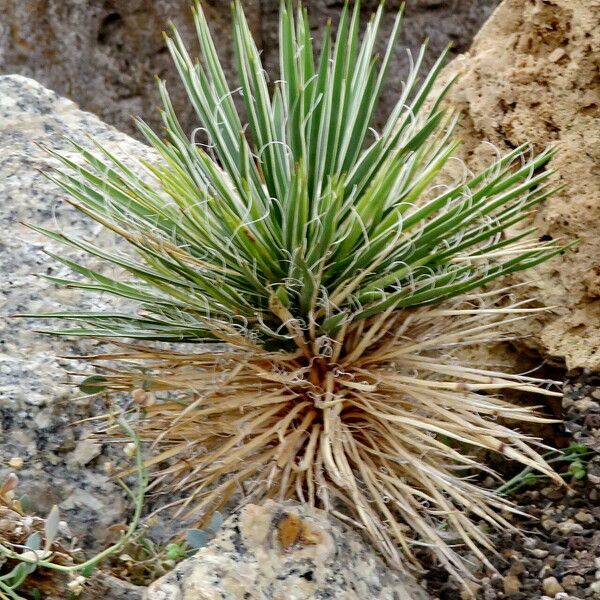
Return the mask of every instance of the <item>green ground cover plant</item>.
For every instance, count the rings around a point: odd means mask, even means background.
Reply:
[[[135,459],[136,489],[132,488],[122,479],[117,480],[134,506],[131,522],[124,529],[116,542],[90,558],[84,559],[82,549],[73,547],[69,540],[64,539],[59,509],[55,504],[46,519],[29,514],[27,496],[17,497],[18,477],[12,472],[0,486],[0,600],[26,600],[19,592],[24,583],[34,574],[44,578],[61,577],[66,579],[67,600],[75,600],[80,594],[86,581],[101,563],[125,550],[138,532],[144,505],[144,496],[148,486],[148,479],[139,438],[125,419],[120,419],[118,425],[131,442],[131,456]],[[30,582],[27,598],[40,600],[44,598],[35,583]]]

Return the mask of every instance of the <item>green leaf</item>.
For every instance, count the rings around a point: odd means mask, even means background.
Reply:
[[[582,462],[577,460],[570,464],[568,470],[571,475],[575,480],[579,480],[585,478],[587,474],[587,470]]]
[[[36,551],[41,549],[42,537],[39,532],[31,533],[25,542],[25,545],[29,550]]]
[[[179,544],[171,543],[166,546],[166,558],[169,560],[176,560],[187,557],[187,552]]]
[[[31,500],[27,494],[23,494],[25,495],[20,496],[18,500],[19,504],[23,513],[28,513],[31,511]]]
[[[88,394],[97,394],[102,392],[107,389],[105,384],[109,381],[105,377],[97,375],[93,375],[95,376],[90,376],[85,379],[79,384],[79,388],[83,393]]]
[[[46,547],[49,548],[56,538],[59,529],[60,521],[60,513],[57,505],[53,505],[52,509],[46,519],[44,528],[46,541]]]
[[[207,544],[211,537],[210,533],[204,530],[196,529],[187,529],[185,535],[186,543],[193,549],[199,549],[203,547]]]

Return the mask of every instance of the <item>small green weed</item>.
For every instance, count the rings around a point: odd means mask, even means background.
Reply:
[[[78,596],[87,580],[102,561],[121,552],[135,535],[141,519],[144,495],[148,484],[147,475],[139,439],[126,421],[122,419],[118,422],[133,444],[137,477],[137,490],[133,490],[123,481],[118,481],[134,504],[134,512],[131,522],[117,542],[108,548],[89,559],[82,562],[76,562],[81,553],[65,546],[60,539],[60,516],[58,507],[54,506],[46,519],[28,516],[24,508],[24,499],[15,499],[15,491],[18,481],[16,475],[10,475],[0,489],[0,516],[5,527],[0,532],[0,600],[26,600],[17,592],[28,577],[38,570],[45,570],[66,575],[71,579],[67,585],[73,597]]]

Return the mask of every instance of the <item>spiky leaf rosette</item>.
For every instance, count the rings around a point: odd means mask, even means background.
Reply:
[[[506,421],[541,421],[530,408],[511,405],[497,393],[504,387],[543,392],[536,380],[497,373],[480,366],[460,366],[456,349],[502,338],[505,324],[528,310],[505,302],[506,290],[482,293],[481,287],[509,273],[535,266],[563,249],[536,241],[533,230],[519,227],[531,208],[552,194],[551,172],[543,169],[553,151],[531,157],[528,146],[519,147],[477,175],[450,176],[449,165],[457,145],[451,138],[454,119],[440,108],[447,86],[431,97],[444,56],[421,78],[422,49],[384,126],[377,132],[370,128],[402,21],[399,14],[382,56],[374,54],[383,10],[381,6],[359,36],[359,9],[343,8],[335,36],[326,24],[320,52],[314,52],[306,13],[282,3],[280,23],[280,73],[268,79],[240,5],[233,5],[233,36],[239,88],[229,87],[200,5],[193,10],[201,52],[201,62],[191,60],[175,28],[166,41],[200,126],[189,138],[178,121],[164,84],[160,83],[165,131],[164,139],[139,121],[140,130],[163,159],[156,164],[145,163],[146,176],[140,177],[104,147],[93,152],[76,145],[85,166],[57,154],[65,167],[52,177],[78,208],[129,242],[135,253],[106,250],[70,235],[38,228],[53,239],[83,251],[124,273],[121,278],[57,257],[84,278],[56,283],[127,298],[139,309],[128,313],[63,312],[45,315],[68,319],[77,325],[55,333],[201,344],[178,351],[154,344],[131,346],[119,356],[123,367],[107,371],[103,385],[118,391],[138,386],[159,394],[140,422],[141,435],[160,449],[153,463],[166,465],[156,479],[185,492],[185,505],[207,516],[241,492],[245,500],[294,496],[354,522],[397,566],[414,557],[414,544],[427,544],[455,576],[465,572],[463,562],[451,546],[462,540],[484,563],[491,544],[476,520],[491,527],[510,527],[500,514],[510,504],[469,479],[481,466],[465,447],[495,451],[552,475],[530,439],[507,426]],[[235,98],[245,107],[241,118]]]

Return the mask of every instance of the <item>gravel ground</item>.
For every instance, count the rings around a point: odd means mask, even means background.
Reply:
[[[508,531],[497,536],[496,544],[500,557],[492,559],[498,573],[483,569],[476,573],[477,582],[473,587],[477,600],[493,600],[507,598],[514,600],[582,600],[600,597],[600,455],[592,455],[580,480],[570,480],[570,487],[561,487],[540,482],[516,494],[514,499],[519,508],[529,516],[507,516],[523,533],[522,537]],[[600,374],[585,373],[566,384],[563,402],[563,416],[565,423],[556,427],[556,438],[585,445],[600,454]],[[435,600],[461,600],[469,596],[464,592],[460,592],[441,570],[433,569],[426,575],[427,586]]]

